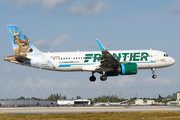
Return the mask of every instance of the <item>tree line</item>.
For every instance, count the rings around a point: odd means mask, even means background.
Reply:
[[[173,101],[172,96],[170,95],[166,96],[168,97],[163,97],[160,95],[158,95],[158,98],[135,98],[135,97],[130,99],[130,100],[124,98],[120,98],[116,95],[101,95],[103,96],[99,96],[92,99],[93,98],[88,98],[88,100],[90,100],[93,105],[93,103],[102,102],[117,102],[128,101],[130,103],[135,103],[135,100],[138,99],[145,99],[143,100],[149,99],[153,99],[157,102],[162,102],[167,103],[165,102]],[[16,99],[19,100],[39,100],[52,101],[57,102],[59,100],[65,100],[68,98],[64,95],[63,95],[57,93],[53,93],[55,94],[50,94],[47,98],[43,99],[34,97],[28,98],[26,98],[22,96]],[[81,96],[77,96],[76,99],[82,99]],[[70,98],[73,99],[75,98]]]

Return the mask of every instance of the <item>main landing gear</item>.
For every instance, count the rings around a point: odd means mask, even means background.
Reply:
[[[92,82],[94,82],[96,79],[95,75],[94,77],[94,72],[92,72],[92,76],[88,79]]]
[[[151,70],[153,75],[152,76],[153,79],[156,79],[158,77],[154,74],[155,72],[155,68],[152,68]]]
[[[100,78],[101,81],[105,81],[107,78],[107,76],[103,75],[101,75]]]
[[[94,76],[94,72],[92,72],[92,76],[89,77],[89,80],[92,82],[96,81],[96,77]],[[100,78],[101,81],[103,81],[107,80],[107,76],[103,75],[101,75]]]

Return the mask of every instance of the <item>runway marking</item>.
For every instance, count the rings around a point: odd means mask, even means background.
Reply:
[[[4,114],[11,113],[17,113],[15,111],[9,112],[2,112],[1,110],[0,114]]]
[[[161,112],[171,110],[169,109],[165,109],[161,110],[149,111],[142,112],[142,113],[151,112]]]
[[[165,118],[180,118],[180,117],[162,117]]]
[[[156,110],[152,112],[157,112],[168,111],[170,109],[164,109],[162,110]]]

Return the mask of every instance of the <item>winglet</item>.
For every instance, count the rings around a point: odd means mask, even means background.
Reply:
[[[100,48],[100,50],[106,50],[106,49],[98,39],[96,37],[96,40]]]

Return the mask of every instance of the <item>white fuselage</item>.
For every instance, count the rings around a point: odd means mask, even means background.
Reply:
[[[101,51],[88,51],[86,52],[53,52],[33,54],[29,53],[27,56],[31,59],[31,63],[29,64],[33,67],[36,67],[44,69],[62,71],[96,71],[96,69],[99,65],[100,63]],[[145,69],[158,68],[167,67],[173,65],[175,62],[175,60],[167,55],[167,54],[161,51],[153,50],[128,50],[126,51],[109,51],[120,63],[124,63],[128,62],[137,63],[138,69]]]

